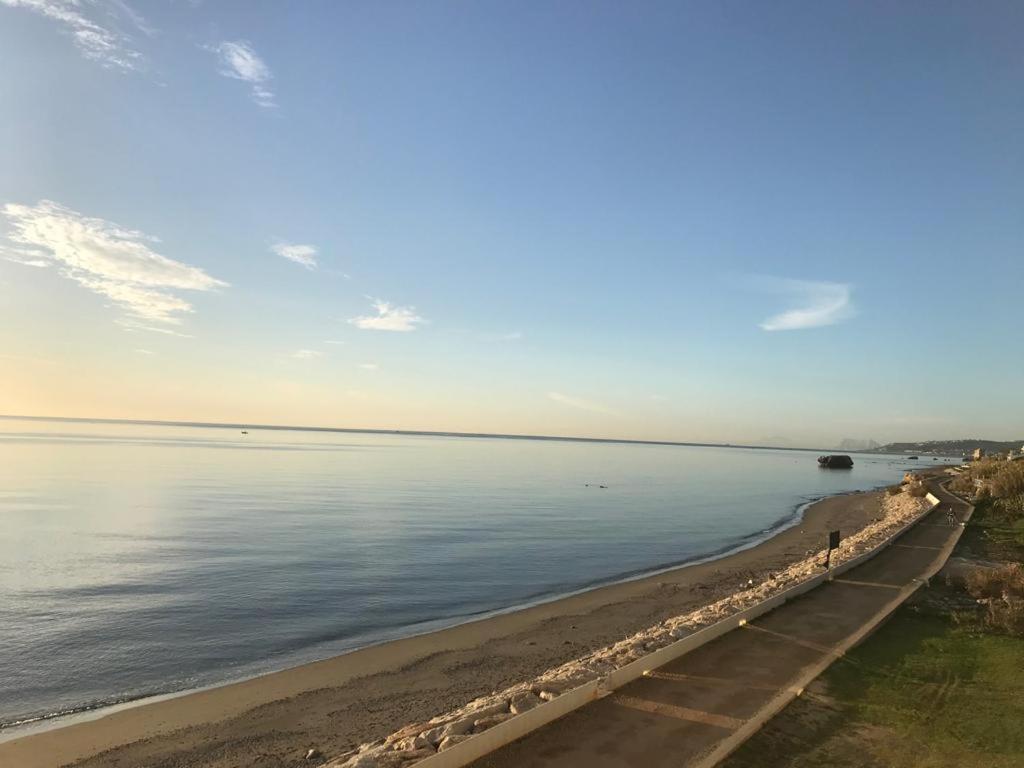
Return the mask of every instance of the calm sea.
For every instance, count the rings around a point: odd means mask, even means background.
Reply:
[[[820,471],[811,452],[525,440],[249,430],[248,436],[235,429],[0,420],[0,723],[6,724],[225,681],[285,667],[728,550],[794,520],[801,505],[820,496],[893,483],[911,462],[879,456],[857,456],[853,471]]]

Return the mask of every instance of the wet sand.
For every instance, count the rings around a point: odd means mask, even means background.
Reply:
[[[12,768],[47,768],[66,765],[164,768],[316,765],[361,743],[386,735],[409,722],[424,720],[459,706],[476,697],[529,678],[642,629],[731,594],[750,578],[756,581],[822,547],[827,531],[837,528],[850,535],[881,514],[881,491],[831,497],[809,507],[799,524],[754,547],[708,563],[691,565],[629,582],[607,586],[504,615],[495,616],[421,636],[391,642],[246,681],[122,709],[102,717],[0,743],[0,765]],[[317,748],[325,760],[303,760],[308,748]]]

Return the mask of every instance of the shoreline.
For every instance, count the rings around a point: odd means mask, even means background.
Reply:
[[[90,767],[145,760],[156,765],[226,766],[274,754],[283,765],[313,746],[328,756],[341,753],[356,743],[381,736],[423,714],[428,717],[507,684],[514,683],[678,613],[735,593],[743,582],[778,569],[820,546],[825,531],[838,527],[849,536],[881,513],[881,490],[842,494],[800,504],[772,529],[719,553],[535,601],[526,607],[513,606],[433,630],[360,648],[332,657],[238,681],[144,698],[10,730],[0,741],[0,762],[29,768],[60,765],[79,760]]]
[[[791,513],[781,518],[761,532],[741,537],[738,541],[713,552],[671,563],[622,574],[584,584],[568,592],[546,593],[509,606],[467,614],[461,614],[412,625],[403,629],[412,630],[425,625],[429,628],[390,638],[385,638],[323,657],[231,678],[191,688],[149,693],[117,701],[110,701],[0,724],[0,744],[86,722],[90,722],[129,708],[144,706],[251,681],[270,675],[288,672],[310,664],[314,664],[401,640],[410,640],[430,634],[553,603],[588,592],[653,577],[684,568],[712,563],[757,547],[790,528],[801,523],[808,509],[819,502],[832,498],[880,491],[883,486],[869,491],[855,491],[814,498],[797,504]]]

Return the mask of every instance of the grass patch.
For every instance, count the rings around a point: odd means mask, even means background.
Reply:
[[[970,628],[958,626],[945,617],[926,615],[906,605],[873,637],[831,668],[804,698],[797,701],[724,764],[729,768],[891,767],[897,768],[1017,768],[1024,763],[1024,640],[1007,635],[979,633]]]

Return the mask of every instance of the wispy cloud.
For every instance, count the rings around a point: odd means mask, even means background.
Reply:
[[[322,356],[321,352],[317,350],[307,349],[300,349],[293,353],[292,357],[296,359],[305,360],[315,359]]]
[[[191,304],[179,295],[178,291],[210,291],[228,285],[199,268],[168,258],[152,250],[151,245],[159,241],[154,238],[100,218],[89,217],[51,201],[44,200],[35,205],[5,204],[1,210],[11,226],[7,238],[14,246],[0,247],[0,255],[19,261],[57,267],[62,275],[109,299],[127,312],[126,326],[138,329],[157,330],[144,324],[176,325],[181,323],[181,314],[193,311]]]
[[[243,81],[251,86],[253,100],[261,107],[272,108],[277,106],[275,95],[268,85],[273,76],[270,70],[248,41],[241,40],[237,41],[223,41],[207,48],[218,55],[221,65],[220,73],[226,77]]]
[[[131,47],[131,41],[126,35],[108,25],[122,14],[133,24],[140,27],[146,22],[122,0],[111,2],[84,2],[80,0],[0,0],[0,5],[28,10],[51,20],[59,25],[70,35],[83,55],[107,67],[123,70],[136,70],[142,65],[142,55]],[[102,18],[103,24],[96,18]]]
[[[757,281],[768,290],[792,296],[797,306],[770,317],[760,323],[760,327],[767,331],[796,330],[831,325],[849,317],[853,314],[853,306],[851,300],[851,285],[841,283],[768,278]]]
[[[359,368],[370,371],[374,371],[379,370],[379,365],[375,363],[363,363],[359,364]]]
[[[416,326],[424,322],[423,318],[417,315],[414,307],[404,307],[392,305],[388,302],[377,299],[372,299],[372,305],[378,314],[351,318],[348,322],[361,329],[403,332],[416,331]]]
[[[347,341],[341,340],[326,340],[325,343],[333,345],[343,345],[347,344]]]
[[[611,409],[601,404],[581,398],[567,395],[556,392],[548,392],[547,397],[554,402],[574,408],[604,414],[613,415],[615,412]]]
[[[152,356],[156,354],[152,351],[147,349],[142,348],[138,348],[134,352],[147,356]]]
[[[272,246],[273,252],[286,259],[290,260],[303,266],[310,270],[316,269],[317,265],[316,257],[318,253],[318,249],[315,246],[306,244],[292,244],[284,242],[278,242]]]

